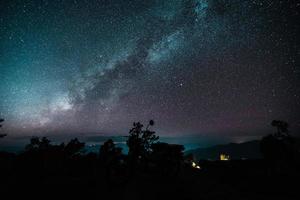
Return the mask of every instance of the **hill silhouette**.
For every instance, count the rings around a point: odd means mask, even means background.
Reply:
[[[206,148],[199,148],[191,150],[185,152],[185,154],[193,154],[195,159],[199,160],[204,159],[219,160],[220,156],[220,154],[225,154],[230,155],[231,160],[232,159],[258,159],[262,158],[262,155],[260,151],[260,141],[258,140],[252,140],[254,141],[250,141],[242,143],[232,143],[220,145],[218,145]]]

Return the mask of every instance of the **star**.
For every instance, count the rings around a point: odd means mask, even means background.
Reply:
[[[0,42],[1,46],[0,63],[0,117],[7,119],[5,127],[10,136],[31,135],[38,132],[52,134],[59,133],[63,135],[92,133],[99,134],[126,134],[133,121],[147,121],[153,118],[157,123],[157,134],[182,137],[186,135],[228,137],[238,133],[242,137],[252,134],[259,137],[265,134],[272,119],[279,117],[291,124],[291,128],[298,127],[299,118],[296,111],[299,110],[299,67],[296,63],[299,50],[298,38],[299,22],[298,4],[292,1],[247,1],[187,0],[129,1],[119,1],[103,3],[92,1],[43,1],[19,2],[12,0],[1,3],[0,23]],[[291,132],[298,132],[297,128]]]

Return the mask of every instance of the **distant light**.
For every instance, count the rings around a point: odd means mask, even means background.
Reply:
[[[192,162],[192,167],[196,168],[195,167],[197,166],[195,162]]]
[[[192,167],[197,169],[201,169],[202,168],[193,161],[192,162]]]
[[[225,154],[220,154],[220,160],[225,161],[226,161],[230,160],[230,156]]]

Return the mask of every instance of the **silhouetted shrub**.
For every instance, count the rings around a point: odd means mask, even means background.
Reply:
[[[114,162],[118,157],[122,155],[122,148],[116,147],[112,139],[110,139],[103,143],[103,145],[101,145],[99,153],[99,157],[100,161],[106,164]]]
[[[178,173],[183,162],[184,158],[183,153],[184,149],[183,145],[173,144],[164,143],[158,142],[159,143],[152,144],[152,150],[153,150],[151,154],[151,161],[153,161],[157,168],[161,173],[162,174],[174,175]]]
[[[68,143],[67,144],[66,146],[65,144],[64,151],[67,155],[68,156],[73,156],[77,155],[81,153],[85,146],[85,143],[81,142],[76,138],[74,139],[73,139]]]
[[[30,141],[30,144],[26,145],[25,150],[29,151],[40,150],[44,150],[48,149],[51,145],[50,144],[50,140],[49,140],[45,137],[44,136],[41,140],[39,137],[32,137]]]
[[[288,128],[289,126],[287,122],[279,120],[273,120],[271,124],[272,126],[276,127],[277,131],[277,135],[278,137],[284,135],[288,135],[289,132]]]
[[[296,162],[297,162],[299,155],[299,150],[296,143],[296,139],[289,135],[288,127],[288,123],[283,121],[275,120],[270,124],[275,127],[276,127],[277,131],[276,133],[268,135],[262,138],[261,142],[260,143],[260,148],[265,160],[268,162],[269,166],[270,166],[278,171],[280,171],[288,165],[292,165]]]
[[[117,148],[112,139],[108,139],[103,145],[101,145],[99,153],[99,159],[101,163],[104,168],[105,177],[107,182],[110,183],[121,183],[126,180],[126,175],[127,175],[125,163],[124,164],[125,157],[122,153],[122,148],[118,147]]]

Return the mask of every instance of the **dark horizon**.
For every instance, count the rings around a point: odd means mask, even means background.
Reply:
[[[127,135],[88,135],[84,134],[76,135],[71,134],[67,136],[69,137],[58,135],[35,135],[19,137],[7,137],[4,139],[0,140],[0,151],[5,151],[19,153],[23,151],[25,146],[29,143],[31,138],[37,136],[42,137],[46,137],[54,144],[66,143],[72,139],[77,138],[79,139],[79,141],[85,142],[87,150],[93,152],[98,153],[100,147],[103,143],[109,139],[112,139],[119,147],[123,148],[123,152],[127,154],[128,148],[126,145]],[[179,144],[184,146],[186,151],[187,151],[199,148],[204,148],[211,147],[217,145],[227,144],[232,143],[242,143],[250,141],[262,139],[260,136],[228,136],[224,137],[214,136],[203,136],[191,135],[189,136],[160,136],[160,141],[172,144]]]

